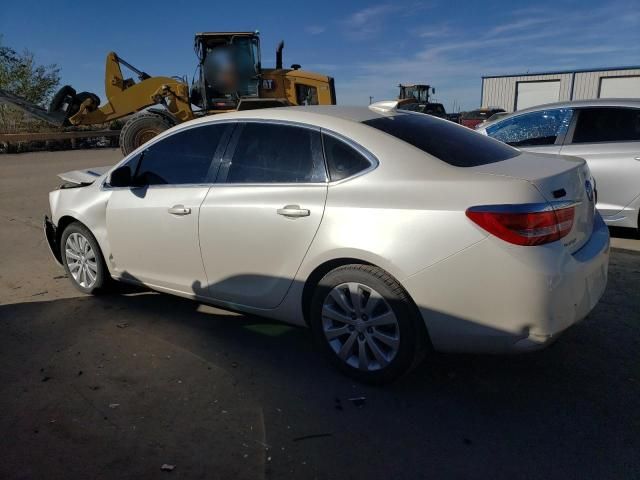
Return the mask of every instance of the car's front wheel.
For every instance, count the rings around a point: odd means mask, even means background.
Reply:
[[[316,341],[332,363],[346,374],[360,381],[371,383],[387,383],[405,374],[421,359],[427,348],[426,334],[415,308],[407,294],[394,278],[379,268],[369,265],[353,264],[339,267],[331,271],[321,279],[314,293],[311,306],[311,325]]]
[[[73,222],[64,229],[60,240],[61,257],[65,271],[76,288],[82,292],[89,294],[96,293],[108,285],[109,275],[101,251],[95,238],[85,226],[78,222]]]

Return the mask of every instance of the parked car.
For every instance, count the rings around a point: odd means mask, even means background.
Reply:
[[[459,124],[461,120],[461,113],[457,112],[458,113],[448,113],[447,115],[447,119],[455,123],[457,123]]]
[[[489,118],[497,113],[504,112],[504,109],[497,107],[490,107],[486,108],[482,108],[467,112],[462,112],[460,119],[460,123],[464,126],[473,129],[478,125]]]
[[[513,146],[530,151],[578,156],[586,159],[596,181],[598,200],[597,207],[608,225],[638,229],[640,210],[640,100],[612,100],[602,99],[597,100],[566,102],[544,105],[516,112],[495,122],[486,125],[479,131]]]
[[[45,218],[46,237],[56,260],[62,264],[72,283],[83,293],[97,293],[115,279],[235,310],[311,327],[319,346],[339,369],[364,382],[388,382],[407,372],[427,351],[508,352],[541,348],[591,311],[606,287],[609,245],[608,230],[595,211],[588,166],[582,160],[523,152],[443,119],[373,105],[369,108],[321,107],[294,107],[236,112],[187,122],[162,133],[112,167],[64,173],[66,187],[50,192],[51,220]]]
[[[503,112],[499,112],[495,113],[485,120],[480,123],[473,128],[477,130],[481,128],[488,124],[506,116],[510,114],[509,113],[504,111]]]

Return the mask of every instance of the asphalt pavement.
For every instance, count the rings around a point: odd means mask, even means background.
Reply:
[[[331,369],[314,349],[307,330],[205,306],[181,298],[128,288],[96,298],[79,294],[51,258],[42,235],[41,218],[48,210],[47,192],[58,186],[57,172],[115,163],[120,157],[118,151],[109,149],[0,155],[0,459],[0,479],[154,479],[158,478],[211,479],[375,479],[380,478],[427,479],[630,479],[640,477],[640,241],[624,231],[615,231],[607,292],[592,314],[544,351],[516,356],[435,355],[398,383],[381,388],[358,385]]]

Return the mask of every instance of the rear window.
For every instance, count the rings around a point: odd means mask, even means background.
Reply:
[[[519,155],[519,151],[509,146],[451,122],[420,114],[401,114],[396,116],[384,117],[363,121],[364,124],[382,131],[410,144],[448,164],[458,167],[472,167],[502,161]]]

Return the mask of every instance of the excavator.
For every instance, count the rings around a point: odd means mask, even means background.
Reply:
[[[179,123],[203,116],[231,111],[294,105],[334,105],[336,101],[334,78],[302,70],[300,65],[294,64],[289,68],[283,68],[282,55],[284,42],[277,46],[275,68],[262,68],[259,32],[249,32],[203,32],[195,35],[194,47],[199,63],[190,87],[186,78],[174,77],[152,76],[138,69],[113,52],[108,53],[106,60],[105,83],[106,103],[102,105],[98,95],[88,92],[77,93],[71,86],[64,86],[55,94],[48,109],[41,107],[0,89],[0,101],[14,105],[35,117],[57,126],[100,124],[129,116],[120,132],[120,147],[125,156],[163,131]],[[123,76],[122,66],[137,75],[137,80]]]

